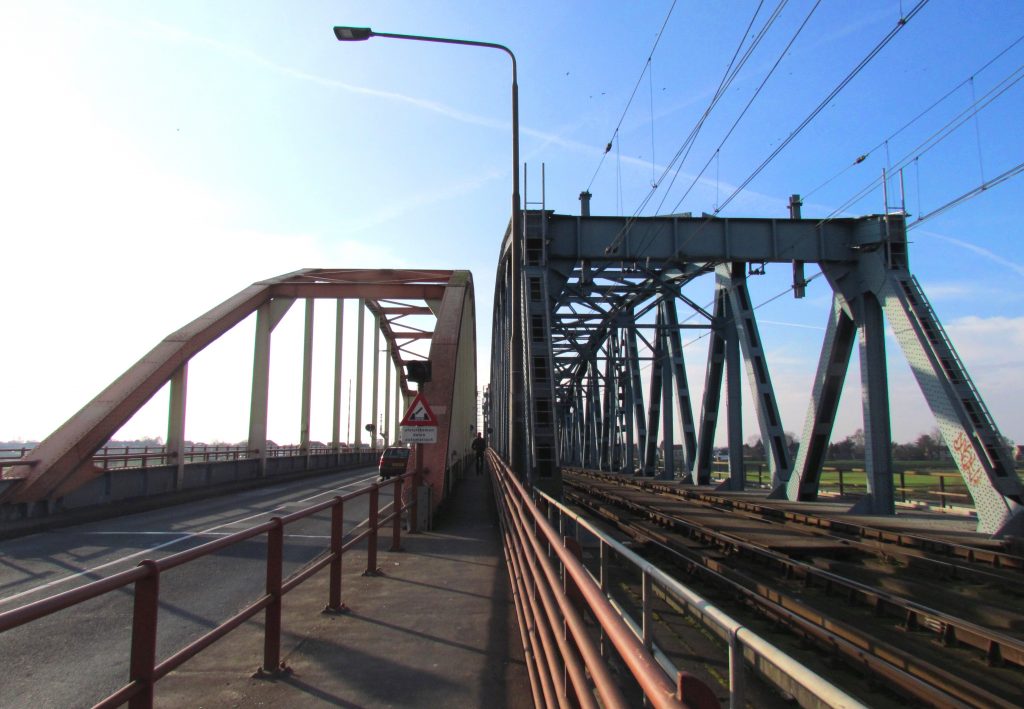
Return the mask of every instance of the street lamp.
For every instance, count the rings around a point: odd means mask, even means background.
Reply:
[[[519,183],[519,131],[517,69],[516,58],[512,51],[503,45],[494,43],[447,38],[376,32],[366,27],[334,26],[334,33],[339,42],[364,41],[374,37],[482,47],[501,50],[508,55],[512,63],[512,92],[511,96],[512,118],[512,207],[510,224],[511,234],[512,318],[512,335],[510,343],[510,359],[509,436],[508,440],[510,459],[513,468],[519,475],[524,472],[526,461],[523,431],[519,430],[516,421],[525,419],[523,408],[523,352],[522,333],[519,326],[522,320],[521,301],[522,238]]]

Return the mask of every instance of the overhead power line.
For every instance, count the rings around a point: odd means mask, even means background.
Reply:
[[[821,0],[817,0],[778,57],[725,135],[715,151],[698,174],[693,179],[691,183],[672,209],[673,212],[677,211],[683,202],[703,175],[711,163],[719,154],[721,150],[762,90],[807,24],[821,3]],[[662,196],[662,201],[657,211],[661,212],[661,207],[668,195],[668,189]]]
[[[789,144],[863,69],[876,55],[884,49],[917,13],[927,4],[928,0],[920,0],[906,16],[901,18],[897,24],[861,61],[807,116],[797,127],[734,191],[715,211],[716,214],[722,210],[760,174]]]
[[[741,36],[740,41],[718,86],[707,107],[660,176],[614,238],[607,248],[613,250],[618,247],[623,237],[629,230],[635,220],[646,207],[660,185],[678,162],[685,160],[702,127],[710,114],[717,105],[766,33],[768,29],[775,21],[788,0],[781,0],[744,54],[739,57],[763,4],[763,0],[758,5],[748,25]]]
[[[891,171],[896,171],[905,167],[913,161],[924,155],[949,137],[979,112],[986,108],[1024,78],[1024,65],[1021,65],[980,98],[955,116],[911,150],[893,165]],[[831,219],[861,199],[880,184],[881,176],[874,179],[840,206],[823,219],[822,223]]]
[[[644,76],[648,71],[655,51],[676,5],[677,0],[673,0],[640,73],[611,137],[608,142],[587,188],[588,193],[597,176],[607,155],[610,151],[613,143],[617,138],[619,131],[642,81]]]
[[[1008,180],[1024,171],[1024,161],[998,176],[979,185],[973,189],[948,202],[940,207],[926,214],[921,215],[907,226],[908,230],[915,228],[922,223],[939,215]]]
[[[1024,34],[1015,40],[967,77],[898,129],[889,135],[872,148],[860,155],[851,163],[827,180],[810,190],[802,193],[805,199],[826,186],[853,167],[864,161],[875,151],[884,146],[937,107],[970,82],[975,77],[987,69],[1024,40]]]

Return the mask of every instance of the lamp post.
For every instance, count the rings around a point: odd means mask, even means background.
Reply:
[[[523,408],[523,357],[521,297],[522,239],[519,182],[519,131],[517,69],[516,58],[512,51],[503,45],[494,43],[448,38],[376,32],[370,28],[358,27],[336,26],[333,32],[339,41],[363,41],[376,37],[481,47],[501,50],[508,55],[512,63],[511,105],[512,109],[512,173],[510,266],[512,281],[512,333],[509,352],[510,386],[508,421],[508,441],[510,462],[514,471],[521,476],[524,472],[527,460],[525,448],[525,433],[516,422],[526,420]]]

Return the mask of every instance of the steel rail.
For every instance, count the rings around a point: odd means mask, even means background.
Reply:
[[[863,599],[874,608],[877,615],[895,608],[905,624],[927,627],[946,643],[957,641],[983,652],[990,661],[1002,660],[1024,667],[1024,641],[984,627],[951,614],[869,586],[795,559],[757,543],[744,540],[673,514],[661,512],[636,501],[625,501],[626,505],[641,514],[656,517],[658,522],[665,525],[685,527],[692,538],[694,532],[702,538],[767,560],[785,569],[788,575],[803,578],[807,584],[816,579],[827,590],[837,586]]]
[[[656,490],[686,499],[707,501],[735,508],[749,510],[767,517],[786,520],[812,527],[825,529],[908,548],[920,549],[957,558],[973,563],[986,563],[997,568],[1020,570],[1024,573],[1024,557],[1013,553],[954,542],[916,533],[888,530],[848,520],[783,509],[775,506],[727,497],[704,491],[691,490],[657,481],[633,480],[582,469],[563,469],[563,473],[569,472],[643,489]]]
[[[726,585],[745,599],[750,606],[793,628],[794,632],[813,639],[829,652],[842,654],[892,682],[894,688],[905,690],[918,699],[940,704],[947,702],[953,697],[972,702],[972,706],[1014,706],[1005,700],[966,680],[918,658],[914,655],[879,641],[850,626],[835,622],[819,612],[812,613],[805,604],[776,590],[771,590],[771,597],[766,597],[756,583],[748,580],[744,583],[732,577],[737,575],[730,567],[671,544],[664,534],[616,520],[621,526],[626,525],[634,532],[673,555],[686,559],[691,568],[710,576],[715,582]],[[668,516],[659,513],[659,521],[665,521]],[[736,540],[730,537],[727,541],[731,546]]]
[[[729,644],[729,668],[730,678],[742,677],[742,652],[744,647],[756,653],[752,664],[756,667],[761,659],[778,668],[795,684],[779,688],[791,694],[797,694],[797,688],[805,690],[817,700],[834,707],[864,707],[861,703],[758,635],[654,564],[609,536],[587,518],[570,509],[564,504],[542,493],[534,493],[544,499],[551,509],[557,509],[561,517],[569,519],[599,540],[603,551],[606,547],[648,576],[674,599],[682,603],[707,627],[714,631]],[[743,703],[741,698],[731,686],[731,706],[737,706]]]

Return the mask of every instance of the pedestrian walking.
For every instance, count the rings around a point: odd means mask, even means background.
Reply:
[[[476,460],[476,472],[479,477],[483,469],[484,459],[484,453],[487,448],[487,441],[479,431],[472,443],[472,450],[474,451]]]

